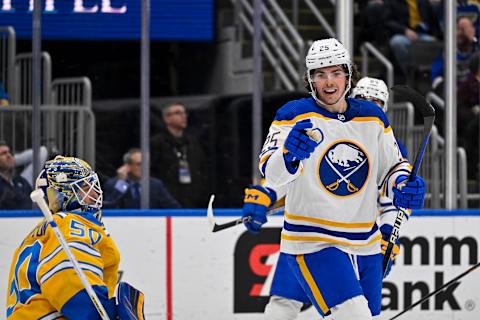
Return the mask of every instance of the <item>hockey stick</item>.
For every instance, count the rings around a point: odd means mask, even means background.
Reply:
[[[209,223],[211,227],[212,232],[215,232],[227,229],[243,223],[249,221],[250,221],[251,217],[246,217],[238,218],[236,219],[223,224],[217,224],[214,217],[213,212],[213,204],[215,196],[215,195],[212,194],[210,199],[209,202],[207,212],[207,218]],[[277,208],[271,209],[267,211],[267,215],[271,215],[280,212],[284,211],[284,207],[281,207]]]
[[[471,267],[467,270],[453,279],[449,281],[439,288],[422,298],[418,301],[409,306],[401,312],[396,315],[392,318],[388,319],[391,320],[395,319],[397,318],[411,309],[418,305],[427,300],[431,297],[436,295],[465,276],[473,271],[480,266],[480,262],[475,265]]]
[[[103,320],[110,320],[107,313],[96,294],[91,285],[88,281],[85,275],[81,269],[77,260],[73,254],[68,246],[66,241],[59,229],[53,218],[52,214],[45,201],[44,196],[44,192],[40,189],[35,189],[30,195],[33,202],[37,203],[43,214],[48,222],[52,228],[63,249],[66,253],[75,270],[95,307]]]
[[[416,176],[423,158],[425,150],[429,140],[435,117],[435,111],[431,104],[419,93],[406,85],[398,85],[391,88],[394,91],[404,96],[407,100],[412,102],[416,110],[420,112],[423,118],[424,127],[423,134],[423,139],[415,156],[414,165],[409,176],[409,181],[412,181]],[[386,275],[391,258],[390,256],[396,241],[399,236],[399,232],[405,213],[402,208],[398,208],[398,212],[396,217],[387,247],[383,259],[383,274]]]

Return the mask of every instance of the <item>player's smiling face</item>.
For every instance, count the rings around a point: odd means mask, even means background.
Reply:
[[[339,102],[343,96],[346,87],[348,74],[345,73],[344,69],[340,66],[332,66],[330,67],[316,69],[311,77],[313,81],[314,88],[316,89],[318,99],[325,103],[326,105],[333,106]]]

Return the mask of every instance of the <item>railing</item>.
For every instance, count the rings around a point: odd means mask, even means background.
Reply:
[[[15,65],[14,69],[15,79],[15,89],[12,96],[12,104],[28,105],[32,103],[32,53],[23,53],[17,55],[15,59]],[[41,85],[42,89],[42,104],[50,104],[51,98],[52,68],[50,55],[46,52],[42,52],[41,58],[42,60],[42,81]]]
[[[298,32],[275,0],[267,0],[262,3],[262,12],[264,17],[261,27],[264,38],[261,45],[262,51],[282,85],[288,90],[294,90],[298,88],[303,71],[305,44]],[[235,7],[236,21],[239,21],[239,41],[243,41],[243,27],[247,30],[252,37],[253,33],[253,6],[249,0],[231,0]]]
[[[414,109],[413,105],[409,102],[402,102],[404,103],[389,104],[388,113],[387,111],[388,118],[391,124],[396,138],[401,143],[405,146],[410,157],[412,157],[413,149],[413,143],[412,138],[411,131],[414,125]]]
[[[458,147],[457,150],[459,173],[458,179],[459,181],[460,194],[462,194],[462,189],[467,187],[462,184],[467,183],[468,179],[467,168],[467,156],[466,151],[463,147]],[[426,95],[426,99],[429,103],[433,103],[436,106],[445,111],[445,103],[443,99],[439,96],[433,92],[428,92]],[[480,200],[480,191],[476,193],[469,194],[467,190],[465,192],[466,201],[471,200]],[[477,166],[480,166],[480,159],[477,159]],[[445,140],[441,137],[442,145],[443,146]],[[480,133],[479,131],[478,137],[480,137]],[[463,200],[461,197],[461,204]],[[478,181],[478,182],[480,186],[480,181]]]
[[[42,145],[47,146],[51,150],[55,150],[63,154],[74,155],[84,159],[93,166],[95,162],[95,118],[91,108],[87,108],[83,106],[73,106],[41,105],[41,113]],[[21,151],[32,147],[31,138],[31,128],[32,106],[28,105],[12,105],[0,108],[0,139],[8,142],[14,152]]]
[[[394,68],[392,63],[377,49],[369,42],[364,42],[360,48],[362,55],[362,64],[361,71],[364,76],[369,76],[369,53],[371,53],[374,57],[378,59],[381,64],[385,66],[386,70],[386,81],[389,88],[394,85]],[[391,95],[389,100],[392,104],[394,101],[393,95]]]
[[[440,208],[444,207],[445,195],[445,140],[438,134],[437,127],[433,126],[430,140],[419,173],[427,182],[426,205],[430,208]],[[468,208],[468,200],[472,198],[468,193],[467,186],[468,181],[467,176],[467,157],[464,148],[457,147],[458,178],[457,200],[460,208]],[[414,146],[418,146],[422,138],[423,126],[415,126],[412,131],[414,138]]]
[[[14,29],[11,27],[7,26],[5,27],[0,27],[0,80],[3,84],[6,91],[11,96],[15,88],[14,73],[14,63],[16,51],[16,37]]]
[[[445,155],[444,152],[444,139],[439,135],[436,127],[434,125],[428,146],[419,173],[427,182],[426,203],[426,207],[431,208],[441,208],[444,200],[445,185],[444,172]],[[392,104],[389,108],[387,114],[393,128],[397,140],[404,145],[407,149],[410,161],[412,162],[415,155],[413,153],[421,142],[423,135],[423,126],[414,126],[414,108],[412,104],[407,101],[402,103]],[[459,182],[458,189],[458,199],[460,208],[467,208],[470,197],[467,191],[467,162],[466,153],[463,148],[457,148]]]
[[[61,78],[55,79],[52,83],[52,104],[57,105],[65,106],[69,105],[78,106],[85,106],[90,108],[92,104],[92,90],[90,78],[84,77]]]
[[[443,99],[439,96],[433,92],[428,92],[425,97],[428,102],[431,103],[433,102],[434,105],[440,107],[443,111],[445,108],[445,103]]]
[[[312,0],[304,0],[307,5],[311,11],[313,15],[314,15],[321,25],[323,27],[330,37],[334,37],[337,35],[336,34],[329,24],[325,17],[322,15],[320,11],[313,2]],[[331,1],[334,6],[335,6],[335,2]]]

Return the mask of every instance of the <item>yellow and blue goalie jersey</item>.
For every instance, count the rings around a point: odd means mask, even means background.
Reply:
[[[281,237],[281,251],[290,254],[303,254],[315,252],[328,247],[335,247],[352,254],[367,255],[379,253],[381,236],[376,223],[379,186],[382,194],[392,199],[392,189],[395,179],[400,175],[409,174],[411,167],[407,160],[402,156],[387,118],[381,109],[371,102],[354,99],[347,99],[348,107],[345,113],[340,114],[332,113],[317,105],[312,97],[289,102],[279,109],[271,126],[260,156],[259,167],[268,185],[275,189],[286,188],[285,219]],[[292,127],[299,121],[309,118],[319,139],[319,144],[309,158],[301,161],[297,170],[292,170],[285,165],[283,145]]]
[[[99,315],[95,309],[72,265],[49,224],[44,219],[28,235],[16,250],[11,264],[7,297],[7,316],[8,320],[21,319],[99,319]],[[117,281],[117,275],[120,258],[119,251],[103,225],[92,214],[84,212],[59,212],[54,215],[54,219],[65,238],[70,249],[77,259],[84,273],[104,306],[113,295]]]

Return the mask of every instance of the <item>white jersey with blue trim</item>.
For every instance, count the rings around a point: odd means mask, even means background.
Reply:
[[[281,251],[290,254],[304,254],[318,251],[327,247],[336,247],[348,253],[364,255],[380,253],[379,241],[381,236],[376,223],[378,190],[380,185],[381,195],[392,198],[392,188],[397,177],[409,173],[411,169],[407,159],[402,156],[387,118],[381,109],[371,102],[351,98],[347,99],[348,108],[344,114],[331,113],[317,104],[312,97],[291,101],[279,109],[271,126],[260,156],[259,167],[268,185],[275,189],[286,188],[285,219],[281,237]],[[317,137],[321,137],[319,144],[309,158],[301,161],[297,170],[292,173],[285,165],[283,145],[295,122],[310,118],[314,129],[318,131]]]

